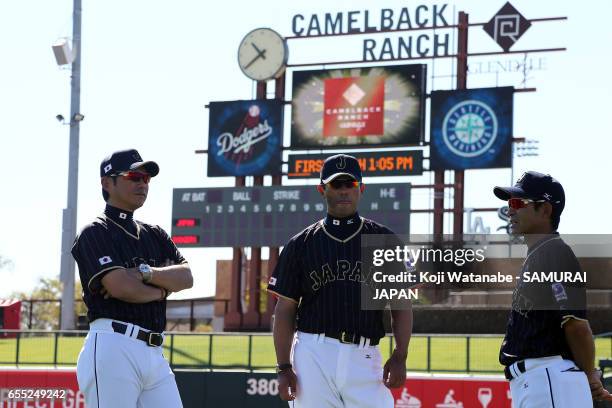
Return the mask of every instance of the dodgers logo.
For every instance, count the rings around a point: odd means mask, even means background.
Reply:
[[[450,109],[444,118],[442,129],[443,140],[447,148],[452,152],[460,157],[469,158],[478,156],[486,152],[494,143],[497,137],[498,129],[498,125],[496,116],[492,108],[483,102],[475,100],[468,100],[459,103]]]
[[[283,103],[276,101],[259,101],[214,102],[210,104],[209,152],[208,163],[208,176],[214,176],[279,174],[282,162],[281,158],[282,138],[282,115]]]

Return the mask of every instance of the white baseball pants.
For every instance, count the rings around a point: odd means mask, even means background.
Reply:
[[[292,352],[292,360],[298,383],[298,394],[296,400],[288,403],[292,408],[393,408],[394,404],[393,398],[390,390],[384,386],[382,379],[383,372],[382,363],[382,357],[378,346],[370,346],[366,343],[361,345],[340,343],[338,340],[326,337],[322,334],[313,334],[297,332],[294,340]]]
[[[512,398],[512,408],[587,408],[593,406],[591,394],[587,378],[584,372],[579,370],[573,361],[563,359],[559,356],[548,357],[525,360],[525,373],[520,373],[516,368],[516,364],[510,365],[510,370],[515,378],[510,381],[510,387]]]
[[[79,387],[85,396],[87,408],[178,408],[182,406],[174,375],[162,353],[162,347],[152,347],[135,337],[140,327],[127,323],[128,329],[125,335],[114,332],[111,325],[112,319],[96,319],[90,326],[90,331],[87,336],[77,361],[77,378]]]

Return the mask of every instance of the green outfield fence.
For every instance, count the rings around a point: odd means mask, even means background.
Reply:
[[[224,369],[268,370],[273,369],[276,363],[271,333],[201,333],[167,332],[163,347],[165,355],[173,368]],[[479,373],[501,373],[501,368],[497,360],[502,335],[463,335],[417,334],[412,336],[409,350],[408,371]],[[0,365],[19,366],[70,366],[75,364],[87,331],[70,331],[0,330]],[[596,361],[612,358],[612,333],[596,336]],[[393,336],[389,335],[381,340],[380,348],[385,360],[394,348]]]

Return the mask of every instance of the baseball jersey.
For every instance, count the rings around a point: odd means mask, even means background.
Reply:
[[[361,251],[361,235],[366,234],[394,234],[389,228],[355,214],[350,217],[340,219],[329,216],[311,225],[290,239],[282,251],[267,288],[271,292],[298,304],[297,313],[297,330],[309,333],[319,333],[344,331],[372,339],[379,339],[385,335],[382,310],[362,310],[360,303],[361,299],[361,285],[369,280],[368,271],[362,268]]]
[[[103,287],[101,281],[106,274],[117,268],[132,268],[144,263],[154,266],[164,265],[168,260],[173,264],[180,264],[186,262],[166,232],[161,227],[134,220],[133,213],[107,205],[105,211],[91,223],[84,227],[75,239],[72,249],[72,254],[78,266],[79,274],[83,289],[83,298],[88,310],[88,318],[90,322],[100,318],[109,318],[135,324],[147,329],[157,332],[163,331],[166,323],[166,301],[162,300],[145,303],[130,303],[114,298],[105,299],[99,292]]]
[[[570,318],[586,320],[586,283],[548,282],[525,282],[520,279],[513,293],[512,309],[510,313],[505,336],[500,351],[499,360],[502,365],[509,365],[522,359],[560,355],[566,359],[573,360],[573,355],[565,337],[563,326]],[[524,272],[581,272],[581,268],[571,248],[555,233],[538,242],[529,249],[521,273],[522,278]]]

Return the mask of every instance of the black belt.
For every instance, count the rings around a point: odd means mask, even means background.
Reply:
[[[338,340],[344,344],[360,344],[363,336],[355,333],[351,333],[344,331],[339,331],[337,332],[325,332],[325,337],[333,338]],[[369,344],[372,346],[375,346],[379,344],[379,339],[368,339],[370,340]]]
[[[504,370],[504,374],[506,379],[510,381],[516,378],[521,374],[526,372],[524,359],[522,360],[505,367]]]
[[[143,341],[149,346],[154,347],[160,347],[163,343],[163,338],[161,333],[157,333],[138,329],[137,339]],[[128,325],[120,322],[112,321],[112,327],[114,332],[119,333],[125,335],[128,327]]]

